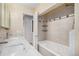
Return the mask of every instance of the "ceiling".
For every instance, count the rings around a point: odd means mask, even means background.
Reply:
[[[31,8],[35,8],[41,3],[20,3],[20,5],[25,6]]]

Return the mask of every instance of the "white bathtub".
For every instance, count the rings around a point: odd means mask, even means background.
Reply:
[[[8,43],[3,45],[2,44],[1,54],[0,55],[3,56],[41,56],[41,54],[33,47],[23,38],[21,37],[14,37],[16,38],[11,38],[7,40],[4,41],[8,41]]]
[[[47,56],[67,56],[68,54],[68,46],[67,46],[53,42],[46,40],[44,41],[40,41],[39,44],[39,51],[42,55]]]

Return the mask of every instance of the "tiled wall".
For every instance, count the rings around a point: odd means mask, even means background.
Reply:
[[[66,16],[66,17],[69,17],[69,15],[74,14],[74,4],[73,5],[71,4],[69,6],[62,5],[62,6],[58,7],[56,9],[51,10],[50,12],[42,16],[41,16],[41,20],[39,22],[41,25],[39,26],[40,28],[39,28],[39,34],[41,35],[39,36],[39,40],[43,40],[44,39],[50,40],[61,44],[63,44],[68,46],[69,45],[69,31],[71,31],[72,30],[72,26],[74,27],[73,25],[73,19],[74,19],[74,17],[71,19],[68,20],[68,19],[65,19],[66,18],[62,19],[62,17],[65,17]],[[44,27],[44,31],[42,31],[43,30],[43,27]],[[44,24],[46,22],[47,24]],[[42,26],[42,25],[45,25],[45,26]],[[45,20],[43,21],[43,19]],[[41,24],[43,22],[43,24]],[[46,21],[44,22],[44,21]],[[42,39],[42,38],[44,38]]]
[[[48,26],[47,30],[48,28],[47,36],[47,40],[50,40],[61,44],[68,45],[69,45],[69,33],[72,29],[74,17],[68,17],[70,18],[65,18],[60,20],[49,22],[48,21]]]

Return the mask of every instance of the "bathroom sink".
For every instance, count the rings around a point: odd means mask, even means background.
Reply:
[[[21,43],[19,44],[17,44],[9,46],[4,47],[1,52],[1,56],[41,56],[40,52],[39,54],[38,52],[39,51],[37,51],[31,47],[27,45],[27,48],[25,45]]]
[[[19,52],[20,54],[21,55],[25,55],[25,51],[24,53],[25,49],[24,46],[21,44],[17,44],[19,45],[14,45],[3,48],[1,55],[2,56],[7,56],[5,55],[10,56],[16,56]]]
[[[17,38],[12,38],[5,41],[8,41],[8,43],[3,45],[2,49],[1,50],[1,54],[0,55],[3,56],[41,56],[41,54],[32,46],[27,42],[29,41],[27,41],[23,38],[19,38],[15,37]]]

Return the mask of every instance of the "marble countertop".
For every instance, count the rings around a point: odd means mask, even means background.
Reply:
[[[33,46],[28,43],[28,41],[27,41],[22,37],[13,37],[15,38],[10,38],[4,41],[8,41],[8,43],[3,45],[2,44],[2,49],[0,49],[1,50],[1,54],[0,55],[3,56],[41,56],[41,55]]]

